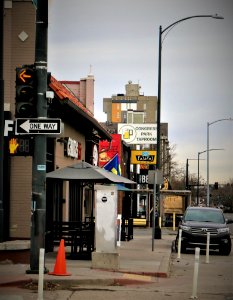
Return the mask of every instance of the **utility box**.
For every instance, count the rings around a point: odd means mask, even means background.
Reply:
[[[111,186],[97,185],[95,187],[95,239],[96,251],[92,253],[92,268],[99,268],[116,270],[119,269],[119,255],[117,252],[117,190],[116,186]]]

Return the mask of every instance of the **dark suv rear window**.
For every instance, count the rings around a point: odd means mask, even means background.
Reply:
[[[188,209],[185,214],[184,219],[184,221],[188,221],[205,222],[210,222],[224,224],[225,222],[224,217],[221,211],[214,210],[200,209]]]

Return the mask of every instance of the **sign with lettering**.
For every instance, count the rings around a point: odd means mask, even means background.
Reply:
[[[119,123],[118,126],[118,134],[121,134],[122,140],[129,144],[136,144],[140,145],[141,144],[157,144],[157,125],[152,123],[152,124],[148,123],[138,124],[131,124]]]
[[[29,119],[20,118],[16,119],[16,134],[60,134],[61,132],[61,120],[59,119],[51,119],[47,118],[39,119],[33,118]]]
[[[131,164],[156,164],[156,151],[136,150],[132,150],[131,153]]]
[[[66,141],[64,149],[64,155],[69,157],[77,159],[81,159],[81,143],[69,137],[65,138]]]
[[[148,184],[148,174],[137,174],[137,183],[140,184]]]

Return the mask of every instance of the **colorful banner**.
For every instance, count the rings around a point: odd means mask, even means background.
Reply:
[[[121,168],[118,154],[116,154],[105,166],[104,164],[104,169],[106,169],[106,170],[111,172],[117,175],[121,175]]]
[[[121,157],[121,135],[119,134],[112,134],[112,141],[110,142],[106,140],[100,141],[99,146],[99,167],[103,167],[112,159],[113,159],[116,154],[118,154],[118,159],[120,163]]]

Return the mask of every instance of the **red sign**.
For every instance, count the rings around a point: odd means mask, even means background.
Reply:
[[[112,141],[110,142],[106,140],[100,141],[99,146],[99,166],[102,167],[107,163],[117,154],[119,155],[119,160],[121,156],[121,135],[119,134],[112,134]]]

